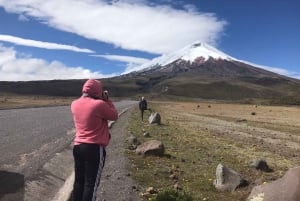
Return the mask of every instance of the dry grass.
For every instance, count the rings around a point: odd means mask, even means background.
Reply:
[[[13,95],[15,96],[0,96],[0,109],[4,109],[21,108],[39,107],[52,106],[65,105],[69,105],[74,98],[55,97],[43,96],[19,96]]]
[[[264,123],[292,126],[296,126],[300,127],[300,107],[292,106],[288,107],[280,106],[266,106],[258,105],[236,104],[229,104],[215,103],[203,102],[195,103],[197,102],[189,103],[180,102],[178,103],[174,102],[166,103],[165,101],[164,108],[168,110],[172,108],[176,111],[181,112],[219,117],[228,117],[236,119],[246,119],[250,121]],[[252,112],[256,112],[257,116],[251,114]]]
[[[169,178],[171,171],[177,174],[179,183],[185,191],[192,195],[195,201],[201,200],[230,201],[245,200],[254,185],[264,182],[269,182],[282,176],[287,169],[299,165],[300,160],[297,153],[300,148],[300,107],[281,107],[232,104],[200,103],[156,102],[151,104],[161,115],[163,126],[150,125],[140,120],[138,110],[133,114],[130,121],[129,131],[133,133],[142,141],[148,140],[142,137],[142,129],[148,131],[153,139],[161,140],[165,144],[167,157],[140,157],[129,151],[128,157],[131,161],[131,169],[136,179],[146,187],[152,186],[161,191],[172,188],[175,181]],[[218,192],[212,184],[215,177],[215,169],[219,162],[235,170],[251,183],[251,185],[233,192]],[[249,168],[249,161],[258,158],[264,158],[275,172],[265,173]],[[257,115],[251,115],[253,111]]]

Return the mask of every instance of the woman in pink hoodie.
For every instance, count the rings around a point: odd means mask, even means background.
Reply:
[[[90,79],[85,82],[82,91],[83,95],[78,99],[73,101],[71,105],[71,109],[75,126],[76,132],[73,151],[75,166],[75,179],[73,191],[73,201],[92,201],[96,200],[97,188],[99,186],[102,170],[104,166],[106,152],[105,151],[105,147],[109,144],[110,136],[108,125],[108,120],[116,121],[118,117],[117,111],[112,102],[108,98],[108,94],[103,92],[101,81]]]

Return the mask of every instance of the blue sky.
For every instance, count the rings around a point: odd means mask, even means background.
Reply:
[[[275,72],[300,79],[300,0],[228,0],[224,1],[210,0],[157,0],[153,1],[141,0],[79,0],[53,0],[49,1],[31,0],[0,0],[0,80],[16,81],[23,80],[78,79],[85,78],[98,78],[119,75],[156,57],[182,48],[196,41],[207,43],[233,57],[263,66]]]

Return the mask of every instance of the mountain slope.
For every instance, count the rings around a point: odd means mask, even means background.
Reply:
[[[182,97],[188,98],[207,99],[246,102],[260,101],[277,104],[296,104],[300,105],[300,80],[291,78],[271,72],[234,58],[208,45],[200,43],[196,43],[174,52],[154,59],[150,62],[136,68],[135,71],[124,75],[111,78],[101,79],[105,88],[109,90],[110,94],[117,97],[132,97],[136,98],[140,95],[144,95],[164,99]],[[58,96],[80,96],[81,92],[81,87],[85,80],[54,80],[50,81],[14,82],[0,82],[0,94],[27,94]]]
[[[238,100],[254,98],[265,99],[271,99],[275,101],[282,99],[288,100],[298,98],[300,93],[300,81],[296,79],[291,78],[268,71],[248,64],[226,54],[206,44],[197,43],[186,47],[178,51],[154,59],[150,62],[141,66],[142,69],[124,76],[124,77],[139,78],[144,81],[138,83],[144,91],[152,93],[168,95],[214,99]]]

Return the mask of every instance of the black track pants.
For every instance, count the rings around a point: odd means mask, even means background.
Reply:
[[[141,109],[141,117],[143,121],[144,110],[142,109]]]
[[[73,149],[73,153],[75,165],[75,178],[73,190],[73,201],[96,201],[97,189],[99,185],[102,171],[104,166],[106,153],[104,148],[102,146],[94,144],[81,144],[79,145],[75,145]]]

